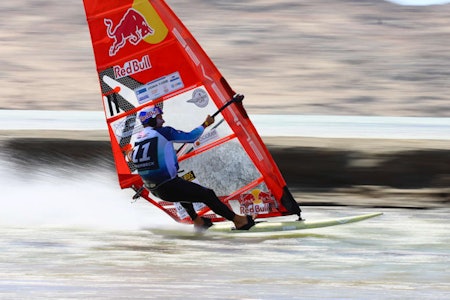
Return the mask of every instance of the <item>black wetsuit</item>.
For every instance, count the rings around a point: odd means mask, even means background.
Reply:
[[[231,221],[232,221],[236,214],[228,208],[224,203],[222,203],[213,190],[201,186],[195,183],[183,179],[179,177],[176,177],[171,180],[165,182],[154,189],[150,191],[156,196],[164,200],[171,202],[180,202],[183,207],[185,208],[189,215],[193,220],[198,216],[193,206],[193,202],[200,202],[206,205],[217,214]]]

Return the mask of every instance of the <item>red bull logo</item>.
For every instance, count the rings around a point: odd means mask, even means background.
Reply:
[[[115,27],[111,19],[104,19],[104,22],[107,27],[107,34],[109,38],[113,39],[113,43],[109,50],[109,56],[115,56],[121,48],[125,46],[127,42],[131,43],[132,45],[136,45],[140,43],[143,39],[150,35],[153,35],[155,31],[151,28],[142,14],[133,8],[129,8]]]
[[[250,193],[246,194],[242,194],[240,198],[240,214],[268,214],[271,210],[275,210],[275,201],[270,193],[262,191],[258,189],[253,189]]]
[[[144,55],[141,60],[135,59],[125,62],[123,66],[117,65],[113,67],[115,79],[119,79],[128,76],[147,70],[151,68],[151,64],[150,59],[148,55]]]

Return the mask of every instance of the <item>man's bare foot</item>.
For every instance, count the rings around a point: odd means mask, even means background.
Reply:
[[[255,223],[252,216],[248,215],[243,216],[239,215],[236,215],[233,220],[234,225],[235,223],[235,228],[238,230],[247,230],[251,228],[251,227],[255,225]]]
[[[193,220],[194,226],[194,228],[198,231],[202,231],[206,230],[213,225],[212,221],[208,218],[197,216],[197,218]]]

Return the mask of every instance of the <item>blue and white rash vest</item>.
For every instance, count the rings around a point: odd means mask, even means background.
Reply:
[[[175,151],[173,145],[174,142],[185,143],[191,143],[197,140],[203,134],[204,130],[204,126],[198,126],[189,133],[177,130],[171,127],[163,127],[157,128],[145,127],[143,131],[137,137],[132,153],[132,160],[144,182],[149,188],[153,188],[163,183],[176,177],[179,166]]]

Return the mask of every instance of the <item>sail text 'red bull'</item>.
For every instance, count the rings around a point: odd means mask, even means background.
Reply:
[[[270,205],[268,204],[252,204],[252,205],[244,207],[245,206],[241,206],[240,209],[240,214],[248,215],[251,214],[251,215],[258,214],[268,214],[270,211]]]
[[[115,56],[121,48],[125,46],[128,40],[132,45],[136,45],[143,40],[146,36],[154,34],[154,30],[149,26],[146,20],[143,15],[136,10],[130,7],[115,27],[111,19],[104,19],[104,22],[107,27],[107,33],[108,37],[114,40],[112,45],[109,50],[109,56]]]
[[[146,70],[151,69],[151,65],[149,55],[144,55],[141,60],[136,59],[130,60],[132,61],[125,62],[123,66],[117,65],[113,67],[115,79],[117,79],[132,75],[140,72]]]
[[[240,198],[240,214],[267,214],[274,210],[275,210],[274,201],[270,193],[264,192],[258,189],[256,189],[247,194],[242,194]]]

